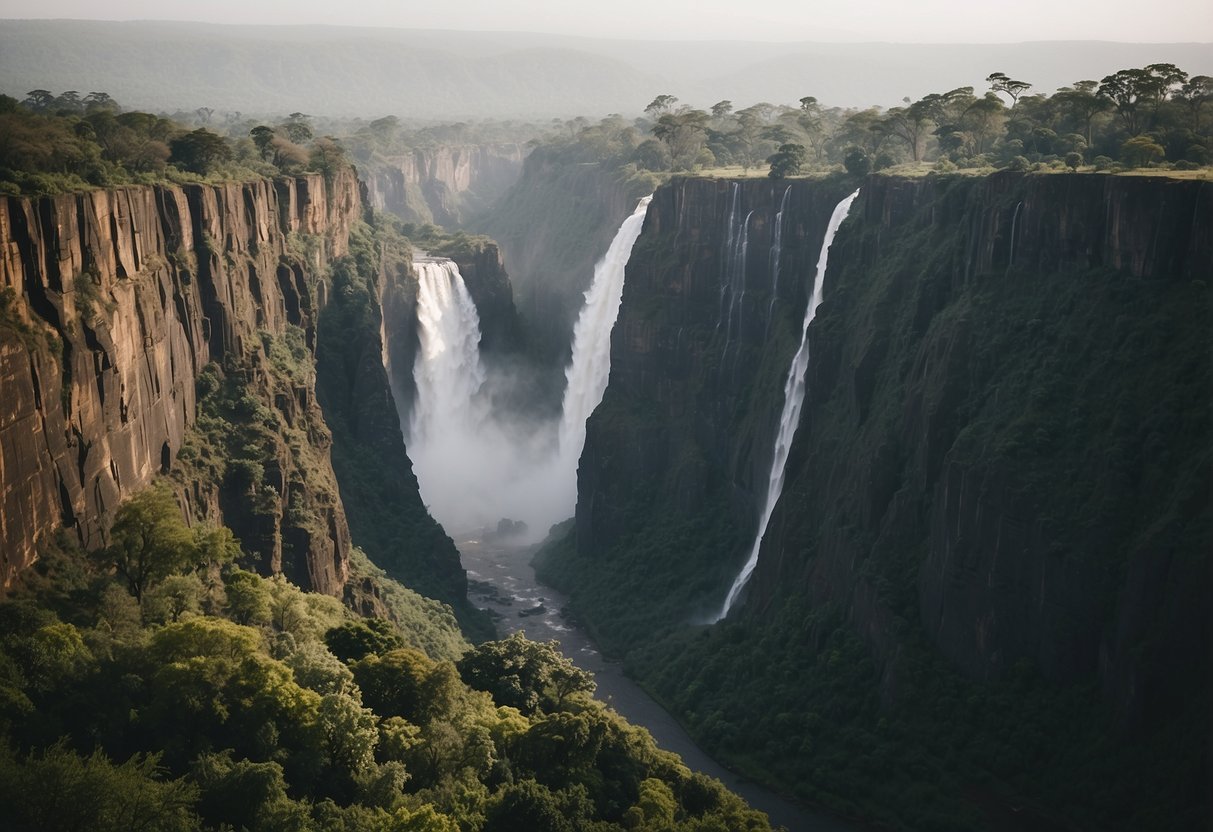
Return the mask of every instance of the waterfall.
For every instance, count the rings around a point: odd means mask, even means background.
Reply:
[[[806,388],[805,376],[809,361],[808,329],[822,300],[829,248],[838,229],[858,194],[858,190],[842,200],[834,209],[825,234],[816,269],[812,293],[806,310],[800,344],[789,369],[784,388],[784,402],[774,448],[765,501],[756,535],[748,559],[730,589],[720,612],[712,622],[718,621],[727,615],[756,567],[763,538],[775,506],[783,487],[786,463],[799,421]]]
[[[1008,267],[1014,266],[1014,260],[1016,237],[1018,218],[1024,202],[1020,201],[1017,204],[1013,213],[1010,236],[1009,248]]]
[[[768,310],[766,326],[768,333],[778,290],[780,262],[782,246],[782,236],[783,218],[785,214],[788,200],[792,188],[790,184],[785,190],[775,217],[772,248],[770,254],[770,269],[772,276],[772,283],[771,298]]]
[[[418,277],[417,316],[419,347],[413,370],[417,393],[405,439],[423,496],[435,517],[445,525],[461,515],[467,481],[476,477],[467,467],[466,437],[476,436],[486,415],[477,395],[486,377],[479,358],[479,316],[456,263],[446,259],[420,258],[413,263]]]
[[[574,500],[576,466],[585,440],[586,420],[601,401],[607,385],[610,368],[610,336],[617,317],[622,296],[625,268],[636,240],[639,236],[651,196],[640,200],[636,209],[623,223],[612,241],[606,254],[597,264],[590,288],[585,294],[585,304],[575,325],[572,359],[566,371],[567,384],[563,400],[559,439],[560,458],[572,469]]]

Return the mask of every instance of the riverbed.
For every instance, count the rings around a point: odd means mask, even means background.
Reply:
[[[560,613],[567,601],[561,594],[537,581],[530,563],[534,546],[511,546],[471,539],[457,542],[469,580],[469,597],[473,604],[494,614],[500,636],[522,630],[533,641],[559,641],[562,653],[596,677],[596,696],[633,724],[647,728],[661,748],[677,753],[688,767],[718,779],[757,809],[767,813],[773,826],[783,826],[790,832],[856,832],[851,824],[796,803],[739,776],[714,761],[698,747],[679,723],[623,672],[619,663],[605,659],[589,637]]]

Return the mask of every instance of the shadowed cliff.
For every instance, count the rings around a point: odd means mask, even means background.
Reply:
[[[906,827],[943,822],[1014,828],[1084,824],[1183,828],[1203,816],[1207,753],[1209,648],[1210,444],[1209,274],[1213,273],[1213,190],[1204,182],[1133,177],[1004,174],[986,178],[868,179],[832,248],[824,302],[809,333],[808,393],[779,502],[746,595],[726,623],[695,628],[697,616],[718,606],[752,542],[786,372],[826,217],[845,189],[838,183],[792,182],[777,300],[768,256],[778,195],[770,182],[742,182],[735,202],[725,182],[680,179],[658,192],[629,266],[606,397],[591,419],[580,471],[577,534],[541,558],[542,575],[571,593],[575,608],[715,753],[803,796]],[[723,263],[737,262],[737,214],[746,214],[749,246],[740,284]],[[923,795],[893,760],[932,772],[939,791]]]

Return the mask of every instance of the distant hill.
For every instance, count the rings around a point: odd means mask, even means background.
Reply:
[[[394,114],[425,118],[596,116],[610,112],[637,113],[659,92],[702,107],[726,97],[741,106],[761,100],[789,104],[808,94],[831,106],[894,105],[903,98],[970,84],[977,86],[993,70],[1030,80],[1043,90],[1153,62],[1173,62],[1193,74],[1213,74],[1211,44],[1131,44],[1100,42],[1045,42],[974,45],[615,41],[523,33],[459,32],[307,26],[228,26],[194,23],[0,20],[0,91],[19,97],[34,88],[108,92],[127,106],[163,110],[206,106],[225,111],[343,116]]]

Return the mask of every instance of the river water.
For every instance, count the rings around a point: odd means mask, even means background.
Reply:
[[[745,779],[722,767],[699,748],[676,720],[623,673],[620,663],[605,659],[585,633],[567,621],[560,611],[567,601],[561,594],[537,581],[530,563],[535,547],[513,547],[471,539],[457,542],[469,580],[469,598],[475,605],[494,614],[500,636],[523,630],[532,641],[560,641],[561,652],[583,669],[593,673],[597,683],[596,696],[629,721],[650,731],[660,748],[677,753],[690,768],[718,779],[754,807],[768,814],[773,826],[782,826],[791,832],[855,832],[854,825],[805,807]],[[533,612],[542,603],[543,611]],[[524,610],[533,614],[519,616]]]

